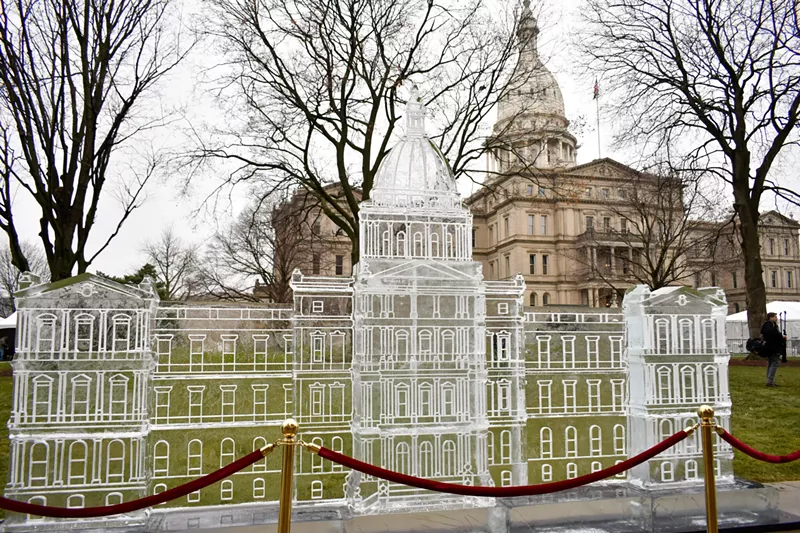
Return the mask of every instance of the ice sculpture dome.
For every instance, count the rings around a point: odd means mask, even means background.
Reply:
[[[434,205],[443,207],[460,203],[454,176],[442,152],[425,134],[425,106],[421,103],[416,86],[412,91],[406,109],[406,134],[390,151],[378,169],[374,182],[371,197],[374,203],[378,204],[400,206],[425,206]]]

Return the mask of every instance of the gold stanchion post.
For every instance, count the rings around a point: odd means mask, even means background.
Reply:
[[[281,428],[284,437],[281,443],[283,446],[283,458],[281,480],[281,487],[279,507],[278,533],[290,533],[293,492],[293,470],[295,450],[295,437],[299,428],[298,424],[295,420],[290,418],[284,421]]]
[[[700,426],[701,430],[704,461],[705,494],[706,498],[707,533],[718,533],[716,490],[714,456],[712,434],[712,430],[715,425],[713,422],[714,412],[713,408],[707,405],[702,405],[697,412],[701,419]]]

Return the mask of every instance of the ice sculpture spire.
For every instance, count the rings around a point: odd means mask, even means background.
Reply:
[[[406,105],[406,137],[426,137],[425,126],[425,116],[427,111],[425,106],[421,101],[418,88],[415,84],[411,90],[409,99]]]

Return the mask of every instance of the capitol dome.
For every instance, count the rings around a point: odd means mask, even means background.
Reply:
[[[377,170],[370,197],[375,204],[394,206],[429,206],[454,207],[460,204],[456,183],[452,172],[442,152],[425,134],[425,106],[421,103],[415,86],[412,90],[406,109],[406,134],[390,151]]]

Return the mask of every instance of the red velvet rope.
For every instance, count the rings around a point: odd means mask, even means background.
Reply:
[[[59,518],[86,518],[128,513],[163,503],[180,497],[204,488],[237,472],[262,459],[264,455],[259,449],[216,471],[187,483],[155,495],[148,496],[135,500],[109,506],[70,509],[27,503],[0,497],[0,508],[20,513]]]
[[[755,459],[766,462],[778,464],[791,462],[800,459],[800,449],[790,454],[781,456],[766,454],[754,449],[736,438],[728,432],[720,427],[718,433],[723,440],[724,440],[736,449]]]
[[[616,475],[650,459],[688,437],[688,433],[682,430],[649,449],[637,455],[611,467],[579,477],[562,481],[535,485],[508,487],[496,487],[470,486],[432,481],[399,473],[368,464],[326,448],[320,448],[319,452],[320,456],[360,472],[394,482],[410,486],[434,491],[461,495],[485,497],[509,497],[539,495],[571,489]]]

